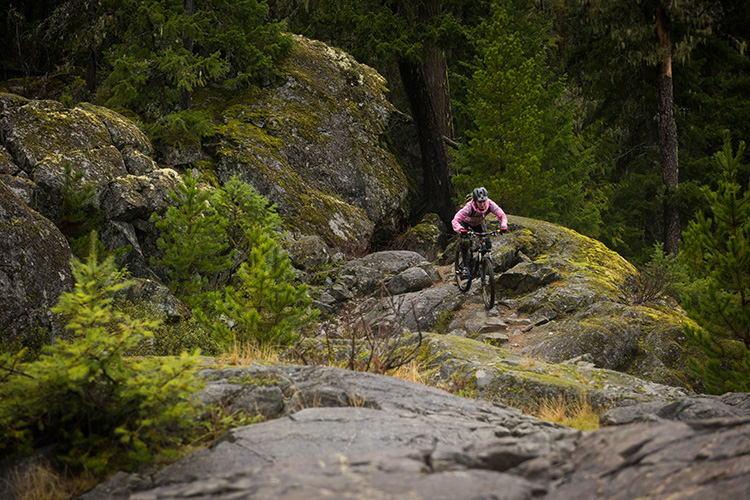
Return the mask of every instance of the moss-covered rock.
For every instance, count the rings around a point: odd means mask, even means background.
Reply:
[[[374,235],[381,237],[391,235],[403,224],[410,209],[407,202],[410,186],[402,165],[386,146],[385,136],[393,107],[385,98],[385,80],[371,68],[358,63],[347,53],[295,35],[296,47],[282,68],[286,78],[280,85],[260,91],[245,91],[217,100],[215,88],[196,98],[196,104],[209,108],[219,126],[208,147],[215,161],[219,181],[224,182],[235,175],[247,182],[276,205],[287,227],[295,234],[318,235],[329,245],[343,247],[359,241],[365,248]]]
[[[674,387],[658,384],[612,370],[569,364],[551,364],[540,360],[514,354],[508,350],[470,339],[449,335],[424,334],[421,361],[434,369],[435,373],[444,384],[455,387],[476,387],[478,397],[533,412],[539,409],[540,404],[562,398],[572,403],[585,398],[598,412],[617,406],[625,406],[638,402],[673,400],[685,396],[688,392]]]
[[[562,319],[536,327],[528,340],[524,353],[551,363],[560,363],[589,353],[595,366],[628,373],[641,378],[675,386],[690,387],[692,383],[687,371],[684,325],[689,320],[678,312],[670,310],[661,311],[647,307],[607,302],[599,302],[584,308]]]
[[[72,288],[73,283],[70,265],[71,251],[64,237],[52,223],[31,209],[0,180],[0,290],[0,340],[8,345],[24,345],[38,329],[52,331],[52,317],[49,309],[56,304],[59,294]]]
[[[435,261],[446,246],[447,240],[447,228],[436,213],[429,213],[424,216],[417,225],[409,228],[402,234],[396,237],[394,246],[407,250],[418,252],[422,255],[429,261]]]
[[[626,281],[638,271],[634,266],[599,242],[557,225],[510,215],[509,220],[510,233],[493,238],[492,254],[497,282],[498,307],[488,312],[482,308],[476,284],[468,291],[466,304],[461,308],[450,312],[452,317],[449,329],[461,330],[474,337],[484,328],[502,330],[497,321],[505,322],[511,348],[524,355],[546,363],[562,363],[585,356],[595,367],[619,371],[652,382],[690,389],[698,389],[687,368],[687,358],[690,353],[685,341],[684,324],[689,321],[679,307],[647,307],[630,304]],[[451,243],[441,262],[450,266],[453,253]],[[516,318],[522,318],[527,324],[516,324]]]

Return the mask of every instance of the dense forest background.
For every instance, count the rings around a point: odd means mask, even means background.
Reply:
[[[717,189],[718,175],[713,157],[728,138],[732,145],[750,136],[750,61],[746,50],[750,32],[750,4],[739,0],[645,0],[638,2],[622,0],[397,0],[389,1],[359,0],[142,0],[43,0],[32,2],[3,0],[1,78],[29,97],[57,98],[69,105],[86,100],[109,106],[135,119],[154,140],[180,144],[211,135],[210,118],[200,110],[199,90],[212,87],[262,87],[280,76],[276,69],[292,44],[284,32],[295,32],[339,46],[387,77],[392,102],[416,123],[423,162],[425,199],[421,208],[448,219],[470,188],[483,184],[506,212],[556,222],[598,239],[637,264],[646,263],[660,242],[670,254],[678,252],[680,234],[699,211],[709,211],[706,189]],[[737,184],[747,187],[748,167],[739,165]]]

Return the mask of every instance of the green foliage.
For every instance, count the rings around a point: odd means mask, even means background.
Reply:
[[[176,295],[193,307],[200,305],[203,293],[208,291],[212,285],[211,281],[218,273],[231,267],[232,257],[226,235],[227,220],[216,211],[208,202],[212,192],[198,186],[199,178],[189,174],[183,177],[183,182],[178,188],[178,192],[170,190],[169,194],[174,204],[169,207],[165,216],[161,218],[154,215],[156,225],[162,232],[157,241],[157,247],[164,253],[160,259],[153,258],[154,263],[164,266],[171,280],[169,286]]]
[[[87,470],[96,475],[119,469],[127,470],[152,460],[157,453],[178,445],[197,424],[198,409],[188,398],[200,386],[191,373],[198,362],[187,354],[171,359],[126,358],[142,340],[151,336],[156,323],[152,321],[136,320],[112,307],[112,294],[132,284],[124,279],[124,272],[116,269],[112,255],[100,263],[97,259],[96,246],[92,245],[87,261],[73,260],[72,269],[77,282],[74,291],[63,293],[54,311],[68,318],[66,327],[72,337],[72,342],[58,340],[46,349],[37,361],[21,365],[7,354],[1,358],[6,381],[0,386],[0,446],[6,453],[26,452],[49,444],[57,444],[57,457],[77,470]]]
[[[252,249],[257,243],[253,238],[279,230],[281,226],[281,219],[276,212],[274,206],[269,206],[268,200],[259,194],[250,186],[234,176],[219,189],[215,191],[210,203],[227,221],[226,229],[231,246],[239,250],[245,255],[249,255]],[[259,233],[258,228],[264,229]]]
[[[721,175],[717,190],[706,190],[712,214],[709,218],[700,211],[683,234],[683,249],[679,257],[689,268],[692,278],[704,285],[683,296],[683,306],[690,317],[696,321],[700,328],[687,328],[688,335],[701,349],[705,359],[692,358],[688,361],[696,376],[703,381],[707,392],[719,394],[729,391],[744,392],[750,391],[750,187],[743,190],[737,179],[745,146],[744,142],[740,143],[737,154],[733,154],[728,134],[723,149],[714,156]]]
[[[480,55],[473,76],[473,83],[468,95],[468,104],[475,126],[467,132],[468,144],[460,149],[456,156],[457,175],[453,179],[461,193],[479,184],[490,189],[491,197],[509,212],[565,224],[588,234],[596,235],[600,222],[599,211],[600,195],[593,190],[587,192],[585,187],[594,168],[594,158],[583,137],[574,132],[574,103],[562,101],[564,80],[551,76],[544,47],[548,26],[543,22],[531,23],[523,16],[514,16],[504,7],[497,5],[490,20],[479,26],[475,35]]]
[[[196,177],[186,176],[178,194],[171,197],[176,205],[169,208],[166,217],[156,222],[163,233],[156,243],[165,255],[157,262],[165,267],[172,278],[171,289],[192,308],[199,323],[212,331],[215,340],[224,348],[234,344],[287,345],[294,341],[297,329],[315,319],[319,313],[310,309],[311,300],[306,285],[294,285],[295,276],[290,259],[277,241],[281,220],[265,198],[257,194],[252,187],[234,177],[211,194],[198,188]],[[221,274],[233,284],[221,288],[213,278]]]
[[[628,282],[631,294],[631,301],[635,304],[645,304],[666,296],[679,299],[681,291],[686,288],[687,274],[685,269],[674,255],[665,253],[661,242],[654,245],[651,259],[638,274],[630,278]]]
[[[241,265],[237,273],[238,286],[226,286],[223,300],[217,304],[218,312],[223,315],[221,321],[215,323],[214,327],[218,336],[228,344],[236,343],[243,346],[247,343],[258,345],[288,346],[296,341],[299,328],[317,317],[318,310],[310,310],[311,300],[308,296],[306,285],[293,286],[294,272],[289,257],[263,227],[258,227],[248,239],[254,242],[248,260]]]
[[[244,87],[267,80],[274,75],[274,65],[290,51],[293,40],[281,32],[284,24],[267,21],[267,3],[256,0],[212,0],[195,3],[196,12],[188,12],[182,0],[155,0],[141,1],[129,0],[123,3],[118,13],[123,22],[121,42],[113,46],[109,55],[112,67],[100,90],[100,97],[108,107],[123,107],[133,110],[142,117],[154,139],[173,145],[186,145],[212,132],[212,125],[205,115],[185,112],[190,110],[190,93],[211,84],[222,84],[229,88]]]
[[[190,109],[186,110],[178,110],[158,118],[152,123],[143,124],[142,128],[154,142],[166,144],[182,149],[191,146],[200,147],[200,139],[212,135],[215,131],[215,127],[207,111]]]
[[[70,162],[65,160],[62,193],[62,214],[59,229],[69,242],[73,255],[81,259],[85,257],[89,250],[91,243],[90,238],[99,227],[103,219],[103,213],[94,203],[95,190],[91,184],[82,182],[84,173],[74,171]],[[103,251],[103,247],[100,243],[99,252]]]
[[[182,317],[178,319],[168,319],[165,313],[151,304],[140,302],[136,303],[119,299],[113,304],[117,309],[135,319],[142,320],[157,320],[157,325],[152,331],[152,337],[145,338],[132,353],[142,356],[178,356],[185,352],[194,352],[198,349],[204,356],[214,356],[222,353],[219,345],[211,335],[211,331],[196,321],[195,317]]]

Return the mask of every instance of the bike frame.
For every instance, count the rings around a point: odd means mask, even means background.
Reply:
[[[480,280],[485,308],[489,310],[494,306],[495,296],[495,291],[494,270],[489,245],[486,244],[491,236],[500,233],[496,230],[486,232],[469,232],[470,246],[468,253],[470,261],[468,266],[464,266],[468,269],[468,276],[461,273],[460,266],[462,256],[460,246],[456,251],[454,269],[457,286],[462,293],[466,293],[470,288],[472,282],[477,276]]]

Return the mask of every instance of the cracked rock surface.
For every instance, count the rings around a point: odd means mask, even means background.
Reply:
[[[462,398],[440,390],[389,377],[325,367],[277,366],[255,366],[205,371],[208,382],[203,398],[251,408],[254,396],[275,416],[262,423],[233,429],[207,449],[202,449],[153,474],[118,474],[80,499],[275,499],[288,500],[322,498],[353,499],[517,499],[748,498],[750,494],[750,416],[682,421],[662,421],[619,425],[585,433],[535,419],[514,409],[485,401]],[[264,391],[256,391],[247,380],[263,380]]]

